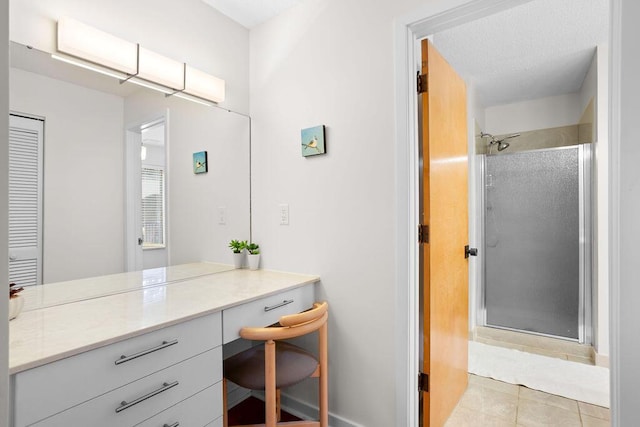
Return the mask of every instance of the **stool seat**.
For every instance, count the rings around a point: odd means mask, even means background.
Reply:
[[[289,387],[311,376],[317,368],[318,360],[314,356],[298,346],[282,341],[275,341],[276,363],[276,389]],[[224,377],[242,387],[253,390],[265,390],[265,348],[262,344],[250,348],[229,358],[224,361]]]

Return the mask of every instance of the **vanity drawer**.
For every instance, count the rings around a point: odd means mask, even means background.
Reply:
[[[122,427],[134,426],[179,403],[201,391],[221,381],[222,349],[218,347],[102,395],[34,424],[39,427],[67,427],[72,426],[111,427],[115,426]],[[214,407],[212,416],[221,411],[221,396],[218,391],[219,400],[208,403]]]
[[[314,301],[314,288],[312,283],[304,286],[293,289],[270,296],[261,299],[224,310],[223,315],[223,341],[225,344],[234,340],[240,337],[239,332],[242,327],[261,327],[270,325],[276,323],[281,316],[300,312],[310,308]]]
[[[219,382],[214,385],[144,421],[135,427],[152,427],[175,426],[182,426],[203,427],[209,425],[212,421],[222,417],[222,383]]]
[[[16,374],[15,379],[15,426],[22,426],[30,424],[158,371],[213,348],[221,345],[221,313],[215,313],[132,338]],[[121,359],[123,355],[130,358]]]

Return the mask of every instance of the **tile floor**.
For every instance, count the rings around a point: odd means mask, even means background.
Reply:
[[[469,384],[467,390],[444,427],[547,427],[551,426],[573,427],[610,427],[609,409],[549,394],[524,387],[474,375],[469,375]]]

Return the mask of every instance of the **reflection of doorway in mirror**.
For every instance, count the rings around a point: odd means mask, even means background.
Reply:
[[[141,229],[143,241],[142,245],[143,255],[143,269],[167,266],[166,241],[166,172],[165,135],[165,121],[154,122],[141,126],[141,181]],[[142,159],[143,152],[146,158]]]
[[[43,194],[43,146],[44,120],[22,115],[10,114],[9,148],[9,283],[15,283],[20,286],[38,285],[42,284],[42,235],[43,213],[42,206]]]
[[[166,266],[168,262],[167,222],[167,198],[166,123],[164,117],[159,119],[130,127],[127,131],[126,152],[127,221],[126,225],[127,271],[139,270]]]

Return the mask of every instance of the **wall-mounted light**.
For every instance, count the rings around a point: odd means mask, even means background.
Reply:
[[[58,21],[57,51],[65,56],[53,54],[52,57],[67,62],[120,79],[121,83],[130,82],[163,92],[168,96],[176,96],[207,105],[225,101],[225,81],[189,66],[156,53],[131,42],[126,41],[77,21],[65,17]]]

